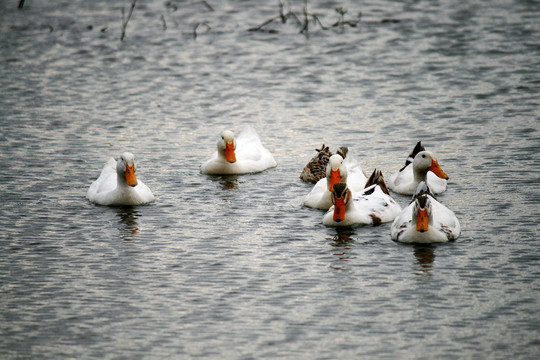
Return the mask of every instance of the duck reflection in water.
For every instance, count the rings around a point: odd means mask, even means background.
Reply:
[[[434,254],[435,247],[434,245],[426,244],[414,244],[413,249],[414,255],[416,259],[417,268],[416,274],[425,276],[430,277],[433,263],[435,258],[435,252]]]
[[[230,190],[237,189],[238,187],[238,176],[236,175],[230,175],[226,176],[216,176],[212,177],[212,181],[217,182],[218,182],[222,190]]]
[[[338,258],[339,261],[349,261],[351,258],[350,252],[352,244],[356,241],[351,237],[357,234],[351,229],[339,227],[335,229],[336,234],[331,237],[328,237],[327,240],[331,240],[330,245],[339,251],[334,253]],[[332,266],[337,269],[343,270],[343,268]]]
[[[139,225],[137,220],[140,216],[140,214],[136,207],[132,206],[128,206],[124,207],[120,207],[116,208],[117,215],[120,217],[118,222],[119,226],[119,231],[121,238],[125,241],[134,241],[136,237],[139,232]]]

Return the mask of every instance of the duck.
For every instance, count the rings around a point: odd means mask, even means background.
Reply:
[[[414,194],[420,182],[426,182],[434,194],[439,194],[445,191],[447,187],[447,181],[450,177],[443,171],[433,153],[424,149],[419,141],[413,151],[408,157],[404,167],[389,177],[388,185],[391,190],[399,194],[410,195]]]
[[[99,177],[90,186],[87,192],[87,198],[92,202],[99,205],[112,206],[128,206],[145,204],[154,201],[155,198],[150,188],[137,178],[136,175],[134,155],[129,152],[125,152],[116,160],[111,157],[103,168]]]
[[[239,135],[235,138],[234,132],[227,130],[223,131],[217,143],[217,151],[205,162],[201,165],[200,172],[204,174],[215,175],[234,175],[260,172],[277,166],[277,164],[272,154],[263,146],[257,133],[253,127],[246,125]]]
[[[332,205],[332,199],[331,190],[334,184],[338,182],[347,183],[352,192],[355,193],[363,190],[366,182],[367,178],[359,162],[354,157],[349,155],[344,159],[340,154],[335,154],[330,157],[325,171],[326,176],[318,181],[304,199],[304,206],[322,210],[328,210]]]
[[[398,242],[407,243],[443,243],[456,240],[460,235],[461,229],[459,221],[453,211],[449,209],[437,200],[427,184],[422,181],[418,186],[411,202],[396,218],[392,224],[391,229],[391,239]]]
[[[353,195],[346,183],[338,183],[334,184],[332,192],[332,199],[333,205],[323,217],[322,223],[327,226],[335,226],[372,225],[376,226],[384,223],[393,221],[401,212],[401,207],[391,196],[388,190],[381,171],[376,168],[366,183],[364,190],[356,195]]]
[[[329,161],[329,159],[333,154],[329,149],[329,147],[323,144],[320,149],[314,149],[318,152],[306,165],[303,169],[299,178],[303,181],[315,184],[322,178],[326,177],[326,167]],[[348,147],[342,146],[335,153],[341,155],[344,160],[348,151]]]

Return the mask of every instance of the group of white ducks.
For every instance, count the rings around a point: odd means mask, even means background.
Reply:
[[[407,243],[441,243],[455,240],[460,234],[460,224],[454,213],[438,201],[434,195],[446,191],[448,175],[442,170],[433,154],[427,151],[418,143],[407,159],[404,167],[390,176],[387,187],[381,171],[376,168],[368,179],[357,160],[349,154],[346,147],[339,148],[336,154],[332,154],[327,147],[323,146],[304,168],[300,176],[303,181],[316,184],[303,200],[305,206],[326,211],[322,219],[324,225],[331,226],[378,225],[382,223],[393,221],[391,228],[391,238],[396,241]],[[201,173],[215,175],[225,175],[255,173],[278,165],[272,155],[262,144],[256,131],[250,126],[246,126],[236,138],[232,131],[224,131],[217,143],[217,150],[200,168]],[[139,205],[154,201],[154,194],[144,183],[136,178],[133,153],[125,152],[116,160],[111,158],[106,164],[97,180],[92,183],[87,193],[87,198],[96,204],[110,206]],[[398,194],[413,195],[410,203],[404,210],[391,196],[388,188]]]

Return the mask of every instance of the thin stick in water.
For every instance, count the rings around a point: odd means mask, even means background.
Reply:
[[[122,31],[120,40],[123,41],[128,23],[131,17],[136,4],[136,1],[138,0],[132,0],[131,6],[128,14],[127,18],[125,18],[124,13],[124,8],[122,8]]]

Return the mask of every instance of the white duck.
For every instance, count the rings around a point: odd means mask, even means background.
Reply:
[[[335,154],[330,157],[326,170],[326,177],[319,180],[304,199],[304,205],[308,207],[324,210],[328,210],[332,205],[332,199],[331,190],[334,184],[340,182],[345,182],[354,194],[364,189],[367,179],[359,163],[353,156],[349,155],[344,160],[340,154]]]
[[[124,152],[117,161],[112,158],[106,163],[98,179],[92,183],[87,193],[87,197],[90,201],[100,205],[118,206],[125,205],[138,205],[150,202],[155,199],[153,194],[149,188],[141,181],[136,178],[135,172],[134,155],[128,152]]]
[[[217,143],[217,150],[200,168],[201,173],[213,175],[224,175],[241,174],[261,172],[263,170],[277,166],[277,164],[272,155],[262,144],[257,133],[251,126],[247,125],[235,140],[233,131],[224,131]]]
[[[458,238],[460,234],[460,225],[458,220],[453,211],[452,211],[436,200],[425,182],[421,182],[410,205],[402,211],[394,221],[391,228],[391,236],[392,240],[405,243],[439,243],[452,241]]]
[[[432,191],[437,194],[446,191],[448,176],[440,167],[435,157],[431,152],[424,150],[419,141],[415,148],[408,158],[404,167],[398,172],[391,175],[388,182],[389,188],[394,192],[407,195],[413,195],[419,183],[423,181],[426,182]]]
[[[323,224],[329,226],[341,226],[364,225],[370,224],[377,225],[394,220],[397,215],[401,212],[401,208],[394,199],[390,196],[381,172],[376,169],[367,181],[365,189],[354,197],[345,183],[338,183],[333,186],[332,199],[334,204],[323,217]]]

